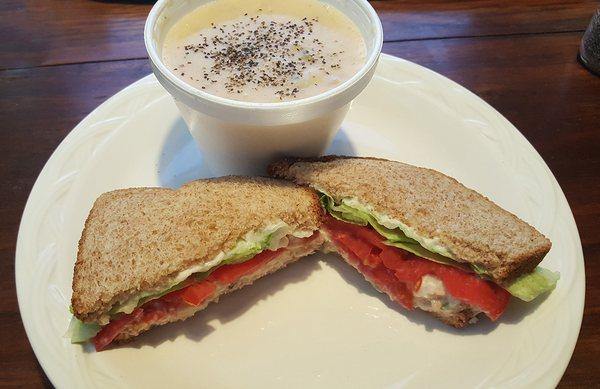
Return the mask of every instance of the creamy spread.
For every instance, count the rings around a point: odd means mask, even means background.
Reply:
[[[443,282],[436,277],[429,275],[424,275],[421,280],[421,284],[418,290],[413,295],[415,306],[425,311],[436,312],[444,311],[448,313],[460,312],[465,308],[464,304],[447,293],[445,288]]]

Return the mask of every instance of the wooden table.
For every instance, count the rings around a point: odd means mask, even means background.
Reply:
[[[600,386],[600,370],[596,359],[600,354],[600,281],[600,245],[600,78],[583,69],[575,58],[582,34],[600,1],[507,0],[455,1],[390,0],[372,2],[384,23],[385,37],[384,52],[405,58],[428,67],[462,84],[483,98],[515,124],[540,153],[558,180],[573,210],[583,243],[588,283],[584,319],[575,352],[561,382],[562,387]],[[143,23],[152,4],[143,1],[77,0],[1,0],[0,5],[0,34],[3,38],[0,47],[0,177],[3,183],[0,198],[0,386],[52,386],[36,360],[25,334],[18,310],[14,279],[14,253],[20,217],[33,183],[52,152],[75,125],[108,97],[150,72],[142,39]]]

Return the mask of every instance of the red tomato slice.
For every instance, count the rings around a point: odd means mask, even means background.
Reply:
[[[360,262],[367,266],[374,268],[378,266],[382,262],[378,255],[382,251],[368,242],[363,240],[358,240],[349,234],[341,233],[336,236],[336,239],[340,242],[346,247],[358,258],[360,258]]]
[[[97,351],[101,351],[107,346],[128,326],[142,322],[147,323],[156,323],[175,313],[184,306],[200,306],[213,295],[217,288],[217,282],[223,286],[229,286],[244,276],[251,274],[284,252],[286,247],[275,251],[266,250],[247,261],[237,264],[222,266],[210,274],[205,280],[194,283],[179,290],[150,301],[135,310],[131,314],[122,316],[106,325],[93,339]],[[318,232],[307,238],[290,240],[290,244],[302,245],[310,242],[318,237]]]
[[[405,284],[399,282],[392,271],[381,265],[375,266],[371,264],[367,265],[363,264],[361,259],[355,253],[352,249],[352,243],[355,241],[346,240],[346,244],[336,240],[340,236],[336,234],[331,234],[334,241],[336,241],[338,247],[344,254],[350,264],[358,269],[365,277],[369,281],[377,285],[378,289],[387,294],[394,300],[407,309],[413,310],[413,292],[407,288]],[[374,256],[373,251],[368,254]]]
[[[360,270],[367,271],[371,278],[377,285],[381,285],[381,289],[390,296],[395,301],[402,305],[406,309],[410,310],[414,309],[413,298],[413,292],[406,284],[398,281],[393,271],[391,271],[383,266],[380,266],[374,269],[366,268]]]
[[[326,223],[326,227],[331,231],[336,233],[337,235],[342,234],[347,234],[351,236],[356,235],[357,231],[360,231],[360,237],[373,246],[383,248],[388,246],[382,243],[382,239],[381,235],[371,228],[344,222],[341,221],[327,215]]]
[[[126,326],[141,319],[143,315],[143,309],[137,308],[130,314],[121,316],[117,319],[112,321],[101,329],[99,333],[93,339],[96,351],[101,351],[113,341]]]
[[[217,286],[212,282],[205,280],[201,282],[192,284],[182,289],[170,293],[160,298],[149,301],[136,309],[130,314],[124,315],[104,326],[98,334],[94,337],[93,341],[97,351],[101,351],[107,346],[127,327],[141,322],[146,323],[156,323],[162,320],[170,314],[174,313],[184,305],[199,306],[212,296]]]
[[[491,320],[497,320],[505,310],[510,300],[510,293],[492,282],[474,276],[466,277],[469,274],[456,269],[452,268],[442,278],[443,281],[449,293],[457,299],[481,308]]]
[[[222,266],[213,272],[208,276],[207,281],[216,281],[223,285],[229,285],[240,279],[242,277],[246,275],[251,274],[259,268],[285,251],[285,248],[281,248],[275,251],[265,250],[249,260],[236,264]]]
[[[143,312],[143,317],[137,322],[150,323],[156,323],[162,320],[168,316],[172,312],[176,311],[180,304],[174,304],[163,302],[165,301],[154,300],[154,302],[150,302],[144,305]]]
[[[195,284],[191,285],[183,289],[181,295],[182,299],[187,303],[193,306],[199,306],[207,300],[216,290],[216,286],[213,282],[205,281]]]
[[[351,261],[354,266],[359,263],[358,269],[381,289],[406,308],[413,309],[412,295],[419,288],[423,275],[433,275],[440,279],[443,283],[448,293],[458,300],[481,309],[490,319],[495,320],[504,312],[511,296],[507,291],[490,281],[484,280],[476,275],[451,266],[437,263],[417,256],[404,250],[384,244],[385,239],[371,228],[338,221],[330,217],[325,224],[331,238],[346,254],[352,253]]]

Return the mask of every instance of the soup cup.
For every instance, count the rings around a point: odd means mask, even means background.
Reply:
[[[345,14],[358,27],[366,46],[366,57],[363,66],[348,80],[335,87],[315,96],[282,102],[264,103],[239,101],[209,94],[181,80],[164,65],[161,53],[165,37],[169,30],[180,18],[211,0],[158,0],[152,9],[146,21],[144,33],[145,44],[154,74],[160,83],[172,96],[194,139],[202,152],[204,162],[214,175],[236,174],[241,175],[264,174],[266,165],[272,161],[283,156],[314,157],[323,153],[330,144],[349,109],[352,101],[366,86],[372,78],[382,48],[383,34],[381,23],[375,11],[366,0],[320,0]]]

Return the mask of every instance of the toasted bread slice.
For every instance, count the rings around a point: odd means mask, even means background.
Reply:
[[[382,159],[333,156],[329,156],[317,159],[289,159],[273,163],[268,170],[272,176],[288,179],[326,192],[337,200],[344,198],[355,198],[362,203],[370,205],[376,211],[404,223],[422,237],[437,240],[450,252],[457,261],[476,265],[497,283],[502,284],[523,273],[533,270],[551,248],[551,242],[534,228],[511,213],[501,208],[484,196],[464,186],[456,180],[434,170]]]
[[[322,211],[314,191],[283,181],[265,178],[224,177],[216,179],[194,181],[176,190],[157,188],[141,188],[117,190],[103,194],[96,201],[86,221],[79,244],[77,259],[74,269],[72,307],[75,316],[85,322],[93,322],[106,315],[113,305],[124,301],[137,293],[156,289],[173,279],[179,272],[212,259],[220,252],[230,250],[247,233],[260,230],[277,221],[283,221],[294,229],[313,231],[319,228]]]

